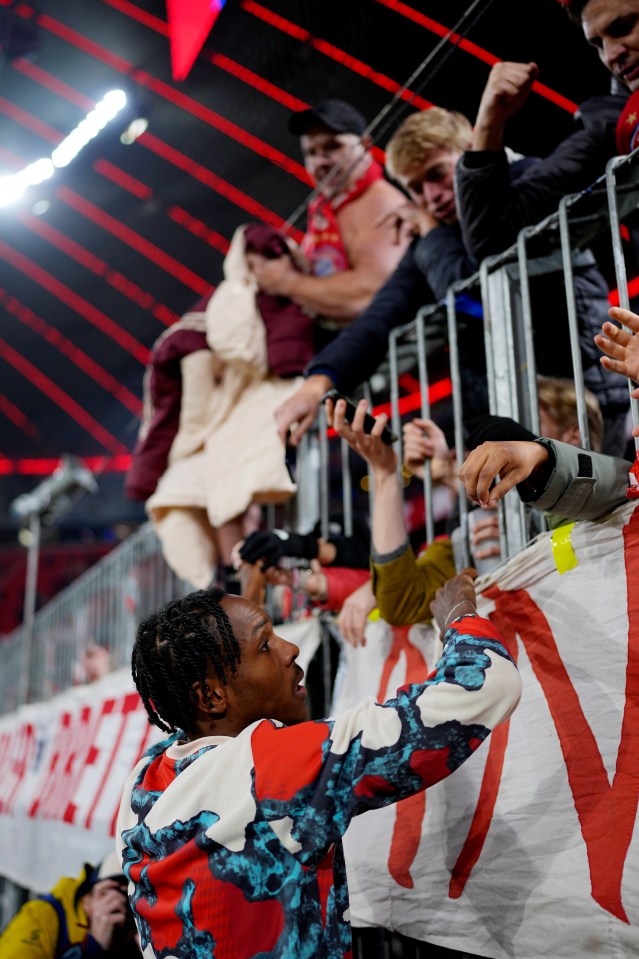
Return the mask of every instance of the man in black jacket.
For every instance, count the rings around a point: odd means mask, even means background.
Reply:
[[[387,146],[387,167],[411,198],[390,214],[399,235],[406,223],[414,237],[399,266],[358,319],[309,363],[305,385],[275,413],[282,436],[296,423],[292,441],[296,443],[313,422],[322,393],[334,386],[347,393],[373,373],[386,355],[389,332],[413,319],[419,307],[442,299],[451,284],[476,272],[479,261],[468,254],[457,219],[454,188],[455,169],[472,141],[473,132],[467,118],[438,107],[410,116],[395,133]],[[607,315],[607,286],[593,265],[575,271],[582,354],[586,383],[599,399],[605,419],[622,419],[628,398],[616,379],[600,366],[593,339]],[[533,312],[536,302],[543,301],[543,309],[536,314],[545,320],[537,346],[538,371],[552,376],[572,376],[568,333],[558,343],[556,330],[567,329],[566,320],[550,307],[565,302],[561,277],[556,273],[549,288],[546,276],[534,279]],[[467,417],[487,411],[481,304],[470,302],[465,309],[466,320],[459,336],[460,362],[463,372],[464,410]],[[518,160],[507,172],[514,181],[532,161]],[[547,327],[553,335],[543,335]]]
[[[538,221],[555,210],[562,196],[585,189],[604,172],[606,163],[614,154],[627,152],[631,146],[617,129],[622,112],[627,115],[628,95],[639,92],[639,0],[561,0],[570,17],[581,26],[587,41],[597,50],[600,59],[613,76],[614,95],[594,98],[581,106],[578,115],[581,127],[515,185],[509,182],[507,161],[503,149],[506,122],[521,109],[527,99],[538,72],[536,64],[500,62],[493,67],[479,106],[472,149],[462,157],[457,169],[458,206],[465,242],[470,253],[479,258],[498,252],[513,243],[520,228]]]

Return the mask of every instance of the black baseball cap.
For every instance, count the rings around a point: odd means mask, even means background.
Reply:
[[[293,113],[289,120],[288,126],[291,133],[297,136],[305,135],[311,127],[321,125],[336,133],[354,133],[362,136],[368,125],[366,119],[357,109],[347,102],[337,99],[325,99],[314,106],[305,110]]]

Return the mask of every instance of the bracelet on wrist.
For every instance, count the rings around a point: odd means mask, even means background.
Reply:
[[[461,607],[470,605],[469,600],[464,600],[457,603],[452,609],[449,613],[446,618],[445,623],[444,633],[447,631],[451,624],[454,620],[461,617],[465,615],[472,615],[475,611],[474,609],[472,613],[464,613],[453,615],[457,609]]]

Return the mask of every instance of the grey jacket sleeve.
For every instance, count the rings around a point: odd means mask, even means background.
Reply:
[[[565,517],[592,520],[606,514],[626,501],[626,490],[629,484],[628,476],[631,465],[628,461],[595,452],[582,450],[571,445],[546,438],[536,440],[549,450],[549,473],[536,489],[525,483],[518,486],[520,499],[537,507]]]

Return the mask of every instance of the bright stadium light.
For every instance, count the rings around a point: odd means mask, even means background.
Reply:
[[[37,160],[15,174],[0,177],[0,207],[8,206],[18,201],[28,187],[40,184],[54,175],[55,170],[68,166],[88,143],[96,137],[121,111],[127,104],[126,92],[116,89],[108,92],[87,116],[60,143],[52,152],[50,157]]]

